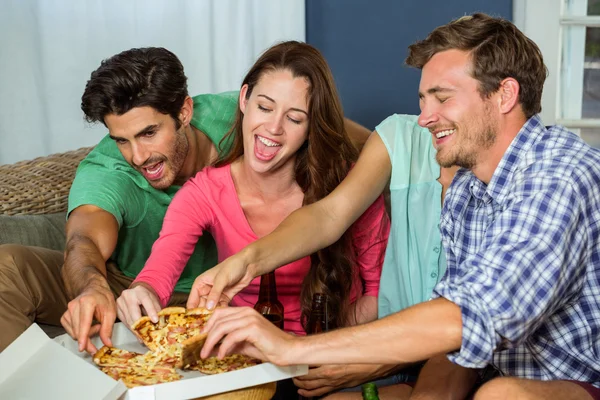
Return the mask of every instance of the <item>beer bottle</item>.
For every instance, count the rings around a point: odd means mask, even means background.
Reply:
[[[325,332],[329,330],[328,312],[327,308],[328,296],[322,293],[314,293],[312,300],[311,309],[310,313],[306,333],[311,334]]]
[[[316,293],[313,295],[308,323],[306,327],[306,333],[310,335],[318,333],[327,332],[329,329],[328,312],[327,308],[328,296],[322,293]],[[299,395],[297,400],[312,400],[317,398],[311,397],[309,398]]]
[[[362,385],[362,399],[365,400],[379,400],[378,391],[377,386],[373,383],[366,383]]]
[[[256,310],[275,325],[281,329],[284,327],[284,309],[282,304],[277,297],[277,293],[275,275],[274,271],[273,271],[261,276],[259,296],[258,300],[254,307],[255,311]]]

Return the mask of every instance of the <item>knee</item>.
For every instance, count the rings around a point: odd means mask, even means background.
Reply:
[[[18,271],[23,264],[22,260],[27,256],[25,255],[29,253],[27,246],[16,244],[2,244],[0,247],[0,271],[8,272],[9,271]]]
[[[498,377],[482,385],[476,393],[473,400],[506,400],[519,398],[519,393],[521,393],[521,387],[519,383],[520,379],[512,377]]]

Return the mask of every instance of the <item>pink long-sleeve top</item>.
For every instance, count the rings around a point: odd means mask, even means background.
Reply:
[[[206,231],[211,233],[217,245],[219,263],[258,239],[249,225],[239,201],[234,185],[229,165],[219,168],[207,167],[186,182],[175,196],[167,210],[160,235],[154,244],[150,256],[135,282],[145,282],[155,290],[163,307],[168,303],[177,281],[192,253],[199,237]],[[357,256],[358,270],[351,290],[351,303],[361,295],[377,296],[385,249],[390,228],[389,219],[384,208],[383,196],[380,196],[351,228]],[[301,324],[300,290],[304,278],[310,268],[310,256],[278,268],[275,272],[278,298],[284,308],[284,326],[286,331],[301,335],[305,334]],[[232,298],[231,305],[253,307],[258,298],[260,278],[255,278],[249,286]]]

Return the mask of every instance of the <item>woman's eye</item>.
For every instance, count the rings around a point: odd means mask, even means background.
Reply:
[[[258,105],[258,109],[264,112],[268,112],[271,111],[270,109],[266,108],[261,105]]]
[[[301,122],[301,121],[294,119],[288,116],[287,118],[293,123],[296,124],[300,124]]]

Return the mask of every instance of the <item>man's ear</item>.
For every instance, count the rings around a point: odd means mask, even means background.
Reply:
[[[187,96],[180,110],[179,117],[180,123],[181,121],[182,126],[186,127],[190,123],[193,116],[193,104],[194,106],[193,99],[189,96]]]
[[[499,91],[499,111],[503,114],[509,113],[513,108],[519,104],[519,100],[520,86],[516,79],[508,77],[501,81]]]
[[[240,90],[239,97],[239,104],[240,110],[244,115],[247,104],[248,99],[247,101],[246,95],[248,90],[248,84],[244,84],[241,88]]]

